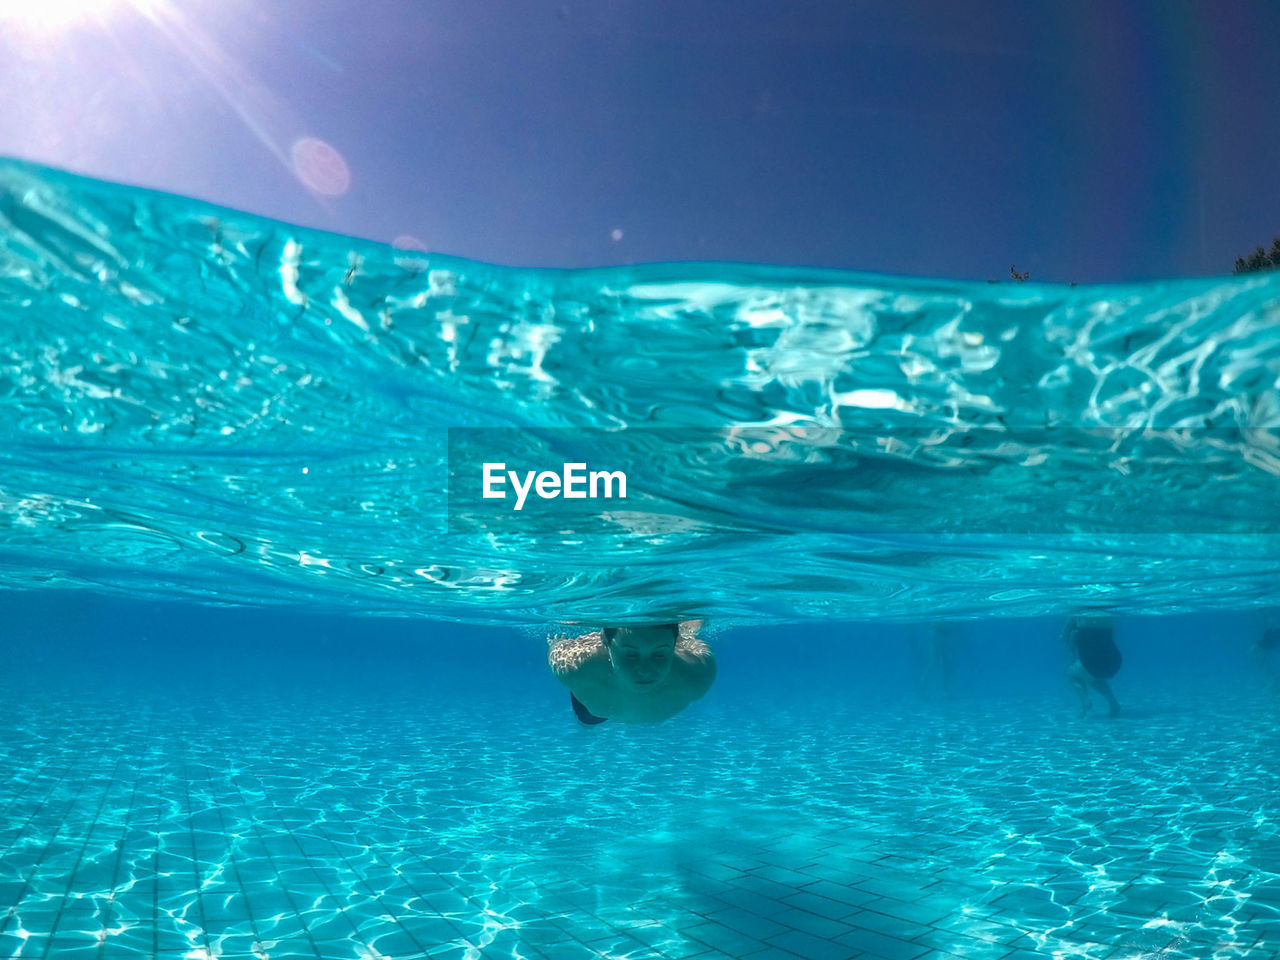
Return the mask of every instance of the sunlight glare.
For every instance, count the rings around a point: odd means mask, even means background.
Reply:
[[[121,8],[127,6],[146,7],[151,5],[151,0],[0,0],[0,25],[6,28],[25,28],[31,32],[50,33],[92,22],[102,24]]]

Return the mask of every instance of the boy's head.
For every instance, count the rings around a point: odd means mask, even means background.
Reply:
[[[656,685],[668,676],[675,655],[674,648],[679,635],[679,623],[668,624],[604,627],[601,633],[616,675],[630,686],[640,688]]]

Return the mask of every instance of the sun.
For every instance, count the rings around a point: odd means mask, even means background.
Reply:
[[[140,5],[132,0],[0,0],[0,30],[16,28],[33,32],[50,33],[82,25],[102,24],[122,7]]]

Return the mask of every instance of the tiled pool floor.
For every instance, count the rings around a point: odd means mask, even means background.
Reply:
[[[1255,702],[1181,709],[1150,705],[1119,721],[1077,721],[1062,707],[958,705],[948,713],[865,716],[841,708],[740,717],[706,708],[682,725],[647,729],[576,726],[567,710],[533,715],[520,704],[481,708],[240,700],[146,706],[20,701],[0,735],[0,957],[112,960],[119,958],[464,958],[751,958],[755,960],[1107,958],[1269,958],[1280,957],[1280,712]]]

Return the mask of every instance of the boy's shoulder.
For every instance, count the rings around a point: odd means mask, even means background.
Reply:
[[[607,658],[601,631],[593,631],[575,636],[557,635],[549,638],[548,662],[556,676],[565,676],[578,672],[593,663]]]

